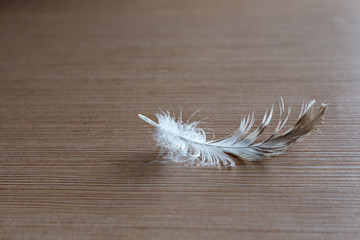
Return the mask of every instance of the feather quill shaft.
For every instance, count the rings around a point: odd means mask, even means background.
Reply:
[[[235,166],[235,162],[230,158],[229,154],[239,158],[251,161],[264,159],[276,155],[283,153],[291,144],[306,136],[322,121],[322,117],[326,110],[327,104],[322,104],[317,111],[314,110],[315,106],[315,100],[303,104],[297,121],[291,128],[281,135],[276,136],[284,126],[289,118],[291,108],[287,108],[287,113],[285,119],[282,118],[285,111],[284,103],[282,98],[280,98],[279,105],[279,111],[280,117],[275,129],[271,136],[261,142],[255,143],[269,124],[272,118],[274,107],[265,113],[262,122],[253,132],[249,133],[255,121],[254,113],[241,118],[239,127],[232,134],[227,137],[215,140],[207,141],[205,131],[197,126],[201,122],[188,122],[184,123],[181,118],[177,119],[168,112],[157,113],[158,123],[143,115],[139,114],[139,117],[156,128],[154,135],[154,139],[162,150],[166,154],[166,158],[175,162],[183,162],[189,165],[216,167],[225,166]]]

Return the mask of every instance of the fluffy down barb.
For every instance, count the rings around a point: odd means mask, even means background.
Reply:
[[[165,157],[170,160],[176,162],[182,162],[190,165],[214,167],[227,166],[235,166],[234,161],[230,158],[228,154],[250,161],[259,160],[283,153],[292,144],[307,135],[314,130],[316,125],[322,122],[322,117],[325,112],[327,105],[323,103],[316,112],[315,109],[315,99],[308,103],[303,103],[297,122],[289,129],[284,133],[278,136],[278,132],[283,128],[287,121],[292,108],[288,108],[284,119],[284,103],[282,98],[280,98],[279,105],[280,116],[276,127],[271,136],[261,142],[255,143],[264,130],[269,124],[273,115],[273,107],[266,112],[261,123],[253,132],[249,133],[253,125],[255,119],[254,114],[250,114],[241,118],[240,125],[232,134],[227,137],[216,140],[207,141],[205,131],[197,126],[201,122],[183,122],[181,118],[177,119],[168,112],[157,113],[158,123],[157,123],[139,113],[139,117],[156,128],[156,130],[153,137],[157,144],[166,155]]]

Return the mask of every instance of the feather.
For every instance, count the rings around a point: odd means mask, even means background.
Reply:
[[[156,128],[153,138],[162,151],[166,153],[166,158],[175,162],[182,162],[190,165],[214,167],[227,166],[235,166],[235,163],[228,154],[251,161],[264,159],[276,155],[283,153],[290,145],[308,135],[311,131],[315,130],[315,125],[321,123],[323,115],[328,105],[322,104],[316,112],[315,109],[315,100],[303,104],[298,119],[294,125],[284,133],[277,136],[278,132],[283,128],[287,121],[291,111],[290,106],[287,110],[287,113],[283,121],[284,109],[284,103],[282,98],[280,98],[279,105],[280,116],[274,132],[266,140],[255,143],[268,125],[272,119],[274,106],[266,112],[261,123],[253,132],[249,133],[255,121],[254,113],[242,117],[240,121],[240,126],[232,134],[227,137],[215,140],[207,141],[205,131],[198,127],[199,121],[189,122],[183,123],[181,116],[177,119],[168,112],[163,112],[155,114],[158,119],[157,123],[139,113],[139,117]]]

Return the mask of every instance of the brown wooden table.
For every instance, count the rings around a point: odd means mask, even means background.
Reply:
[[[0,2],[0,239],[245,239],[360,239],[360,121],[360,1],[334,0],[195,1],[9,1]],[[148,163],[156,159],[158,151],[151,137],[152,128],[137,117],[138,112],[151,117],[160,108],[178,113],[181,107],[185,118],[201,108],[195,119],[210,117],[206,126],[215,130],[218,137],[225,136],[237,127],[242,113],[255,111],[258,123],[263,112],[281,95],[294,111],[289,123],[294,123],[302,101],[313,99],[330,104],[321,131],[294,145],[284,154],[259,163],[238,160],[236,168],[224,170],[183,166],[179,164]],[[277,114],[270,127],[276,127]]]

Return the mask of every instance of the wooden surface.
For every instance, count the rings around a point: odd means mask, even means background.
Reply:
[[[0,239],[282,239],[360,239],[360,124],[360,1],[335,0],[291,1],[286,0],[240,1],[14,1],[0,2]],[[201,108],[195,119],[210,117],[206,126],[215,130],[217,136],[222,137],[236,128],[242,113],[256,111],[257,124],[262,113],[281,95],[294,111],[290,123],[294,121],[302,101],[313,99],[331,104],[320,132],[293,146],[283,155],[258,163],[237,161],[237,168],[223,170],[186,167],[178,164],[146,164],[157,158],[157,150],[151,136],[152,128],[137,117],[138,112],[151,117],[160,108],[178,113],[181,105],[184,117]]]

